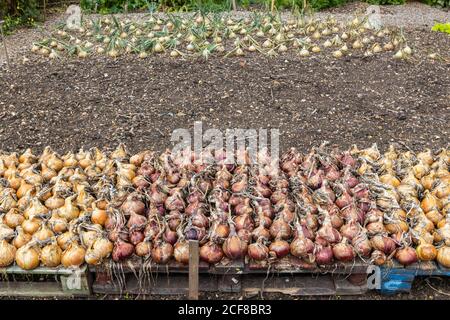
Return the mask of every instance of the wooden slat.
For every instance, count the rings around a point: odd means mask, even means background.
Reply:
[[[281,293],[296,296],[307,296],[330,295],[336,295],[336,290],[332,278],[328,275],[322,275],[314,277],[309,276],[275,275],[271,277],[253,276],[246,275],[243,280],[242,285],[242,291],[248,295],[252,295],[266,292],[269,293]]]
[[[349,279],[341,277],[334,277],[334,282],[336,290],[336,294],[339,295],[360,295],[365,293],[368,291],[367,284],[367,280],[365,283],[357,285],[353,284],[349,281]]]
[[[188,298],[191,300],[198,300],[199,282],[199,274],[198,270],[199,266],[199,245],[198,241],[193,240],[189,240],[189,293]]]
[[[54,268],[40,267],[37,268],[32,270],[25,270],[16,265],[5,268],[0,268],[0,274],[18,274],[27,275],[31,274],[40,275],[71,275],[74,273],[74,269],[72,269],[61,267]],[[83,265],[80,269],[80,270],[83,274],[87,269],[86,265]]]
[[[169,295],[174,294],[187,295],[189,291],[189,280],[187,276],[178,274],[168,276],[159,274],[152,278],[149,284],[148,280],[140,286],[137,279],[132,275],[128,273],[125,287],[121,290],[116,284],[110,283],[94,283],[92,287],[94,293],[99,294],[147,294]],[[200,275],[199,280],[199,291],[206,292],[214,292],[218,291],[217,278],[214,276]]]
[[[0,284],[0,296],[21,297],[60,297],[83,296],[88,296],[90,293],[89,289],[84,287],[80,290],[72,290],[68,291],[64,289],[61,283],[55,282],[28,282],[6,281],[2,281]]]

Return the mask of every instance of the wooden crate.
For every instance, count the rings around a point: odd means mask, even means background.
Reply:
[[[1,278],[0,285],[0,296],[29,297],[66,297],[81,296],[85,297],[91,295],[90,282],[90,277],[87,266],[83,266],[77,270],[62,268],[51,268],[41,267],[31,270],[24,270],[17,266],[13,266],[6,268],[0,268],[0,274]]]

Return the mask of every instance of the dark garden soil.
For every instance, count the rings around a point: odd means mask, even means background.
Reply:
[[[436,148],[447,146],[450,135],[450,64],[448,60],[437,61],[426,58],[427,50],[445,54],[450,48],[450,39],[447,35],[423,30],[411,30],[408,34],[409,45],[417,49],[417,54],[409,61],[392,60],[392,52],[366,58],[357,54],[337,60],[324,53],[307,59],[289,53],[270,59],[257,54],[239,58],[212,57],[208,60],[170,59],[165,55],[141,60],[134,56],[122,57],[115,60],[106,57],[98,58],[49,61],[36,55],[30,63],[14,65],[12,72],[1,71],[0,76],[0,150],[17,151],[30,147],[39,152],[47,144],[61,152],[96,146],[111,148],[124,141],[132,152],[145,148],[159,151],[171,146],[170,137],[175,128],[192,128],[195,121],[203,121],[203,129],[216,128],[223,130],[230,128],[275,128],[280,130],[282,148],[296,147],[303,151],[326,140],[345,148],[355,144],[365,147],[375,142],[383,148],[395,141],[416,150],[427,147]]]

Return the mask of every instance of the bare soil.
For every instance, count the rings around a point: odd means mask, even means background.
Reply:
[[[143,60],[128,56],[113,60],[106,57],[99,58],[49,61],[36,55],[30,63],[15,65],[11,72],[1,71],[0,76],[0,150],[19,151],[32,146],[37,152],[47,144],[62,152],[96,146],[113,147],[124,141],[132,151],[147,148],[159,151],[171,147],[170,136],[175,128],[192,128],[195,121],[203,121],[203,129],[216,128],[223,130],[230,128],[275,128],[280,130],[282,148],[296,147],[304,151],[326,139],[345,148],[353,144],[365,146],[375,142],[384,147],[393,142],[402,143],[413,149],[446,147],[450,136],[450,63],[423,58],[425,51],[431,50],[443,53],[450,47],[450,39],[447,35],[423,30],[409,30],[410,45],[419,51],[410,61],[392,60],[392,52],[366,58],[358,54],[338,60],[322,55],[305,59],[290,53],[270,59],[257,55],[249,55],[243,58],[212,58],[208,60],[170,59],[166,56],[158,56]]]

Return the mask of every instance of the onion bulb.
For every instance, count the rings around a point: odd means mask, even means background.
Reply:
[[[399,248],[396,252],[395,257],[398,261],[400,263],[404,265],[409,265],[418,261],[418,259],[416,251],[412,248],[408,246],[405,247],[401,248]]]
[[[184,264],[188,264],[189,262],[189,245],[188,241],[180,239],[175,245],[174,248],[174,257],[177,262]]]
[[[66,267],[75,267],[79,266],[85,262],[85,258],[86,250],[80,245],[75,241],[74,240],[62,254],[61,261],[61,263]]]
[[[290,250],[290,246],[288,242],[284,240],[278,239],[276,239],[270,244],[269,249],[269,254],[279,259],[284,257],[288,254]]]
[[[416,250],[418,259],[422,261],[431,261],[435,259],[437,255],[437,251],[435,247],[431,244],[429,243],[422,242],[417,246]]]
[[[239,238],[235,232],[231,232],[233,233],[224,241],[223,246],[223,251],[226,256],[230,259],[238,259],[244,257],[247,251],[247,243],[240,238]]]
[[[26,270],[30,270],[34,269],[39,266],[40,261],[39,258],[39,251],[35,246],[35,242],[29,242],[29,243],[21,247],[17,250],[15,260],[18,266],[23,269]]]
[[[443,266],[447,268],[450,268],[450,247],[448,246],[444,246],[439,249],[438,248],[438,252],[436,260]]]
[[[29,234],[25,233],[21,227],[19,225],[16,229],[17,234],[12,243],[16,248],[19,248],[23,246],[29,242],[30,240],[31,242],[32,236]]]
[[[262,239],[263,238],[261,238],[256,241],[258,242],[253,243],[248,246],[248,256],[254,260],[259,261],[266,260],[269,256],[269,249],[263,244]]]
[[[61,261],[62,251],[55,239],[51,244],[47,245],[41,250],[40,259],[43,266],[50,267],[55,267],[59,265],[60,265]]]
[[[152,249],[151,254],[152,259],[158,264],[165,264],[169,261],[172,256],[173,252],[173,246],[170,244],[166,242],[162,241],[158,241],[154,246]]]
[[[16,247],[8,243],[7,241],[3,239],[4,240],[0,240],[0,267],[6,267],[13,263],[15,258],[16,251]]]

